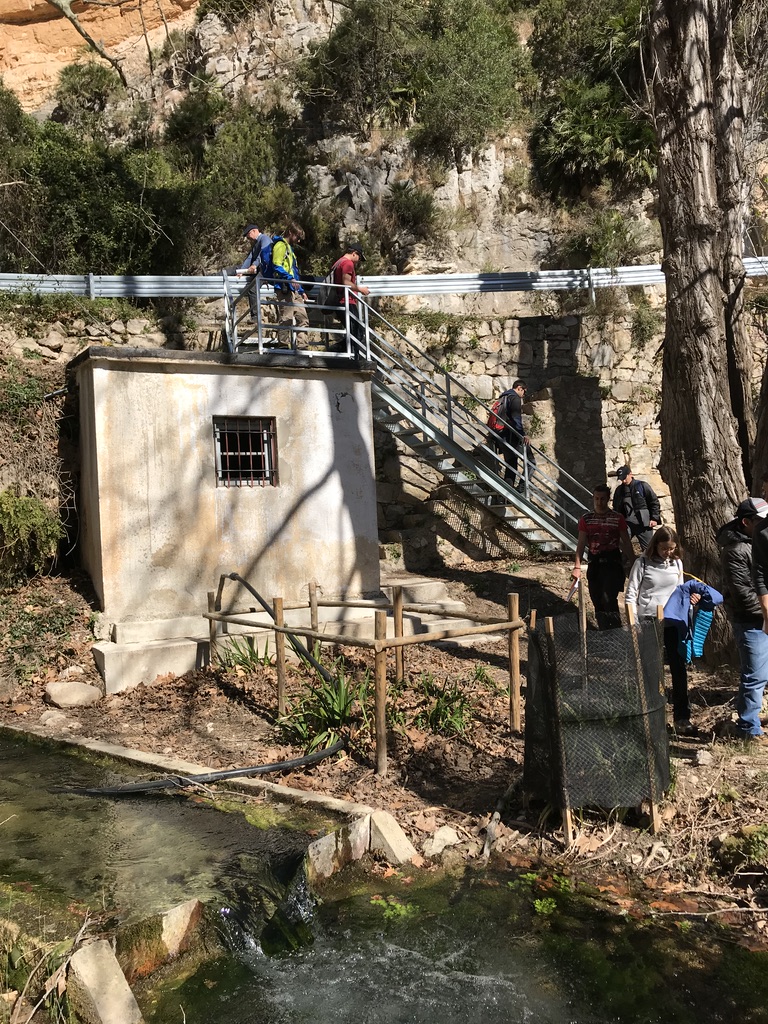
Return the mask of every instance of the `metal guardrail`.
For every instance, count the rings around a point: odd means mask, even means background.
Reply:
[[[369,287],[371,296],[391,296],[504,292],[550,291],[658,285],[666,283],[660,264],[630,267],[548,271],[519,271],[503,273],[369,276],[359,278]],[[0,290],[46,294],[66,293],[93,298],[135,297],[146,298],[173,297],[188,298],[221,298],[223,290],[222,274],[206,276],[65,275],[0,274]],[[748,277],[768,277],[768,258],[746,258],[743,263]]]

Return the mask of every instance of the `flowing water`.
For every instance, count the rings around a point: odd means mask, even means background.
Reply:
[[[136,769],[122,763],[84,760],[71,754],[0,736],[0,882],[29,884],[41,892],[75,901],[94,911],[113,911],[121,921],[139,919],[193,898],[217,904],[224,903],[228,865],[244,855],[267,860],[288,875],[296,869],[310,840],[308,831],[327,832],[334,824],[295,807],[265,808],[269,828],[252,828],[241,814],[224,814],[209,806],[166,794],[110,799],[51,792],[51,787],[94,787],[114,785],[140,778]]]
[[[266,956],[269,945],[252,924],[259,915],[252,911],[264,890],[258,866],[265,863],[288,884],[310,835],[331,826],[295,808],[283,808],[284,818],[255,829],[242,817],[180,798],[158,797],[112,800],[50,793],[49,785],[110,785],[136,777],[125,765],[95,763],[0,737],[0,884],[32,886],[42,899],[66,898],[99,909],[113,910],[117,920],[132,920],[197,896],[215,909],[230,952],[186,970],[166,969],[135,988],[147,1024],[421,1024],[720,1024],[768,1024],[768,955],[739,947],[734,935],[709,924],[636,922],[575,891],[563,877],[542,891],[534,874],[469,870],[453,876],[398,872],[383,877],[349,868],[326,885],[319,901],[311,899],[300,879],[280,892],[304,945],[292,952]]]

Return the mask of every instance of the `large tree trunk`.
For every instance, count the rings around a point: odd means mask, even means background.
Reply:
[[[659,215],[663,234],[667,303],[662,382],[661,425],[663,444],[660,472],[669,486],[688,571],[717,586],[720,576],[715,534],[747,492],[744,465],[748,465],[752,426],[749,350],[742,315],[743,297],[742,233],[746,206],[743,184],[744,130],[743,89],[733,51],[732,26],[727,0],[655,0],[652,19],[654,113],[659,146]]]

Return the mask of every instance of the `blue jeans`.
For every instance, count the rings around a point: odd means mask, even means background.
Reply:
[[[768,636],[761,628],[745,626],[734,622],[732,625],[739,652],[741,667],[740,683],[736,703],[738,716],[736,730],[745,736],[757,736],[763,733],[759,718],[765,686],[768,681]]]

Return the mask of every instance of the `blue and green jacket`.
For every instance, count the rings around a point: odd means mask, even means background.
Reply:
[[[272,241],[272,275],[275,289],[279,291],[289,291],[289,281],[294,280],[299,281],[299,272],[296,257],[292,247],[282,236],[275,234]],[[303,288],[299,287],[299,293],[304,295]]]

